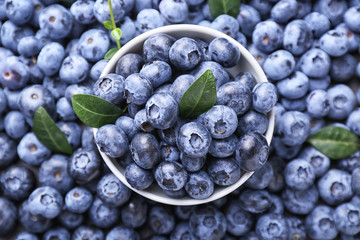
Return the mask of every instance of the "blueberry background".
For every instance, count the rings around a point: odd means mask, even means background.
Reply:
[[[104,28],[102,22],[110,19],[108,0],[0,0],[0,240],[69,239],[77,240],[94,239],[147,239],[151,240],[168,239],[338,239],[351,240],[360,238],[360,151],[344,159],[332,160],[305,143],[306,138],[327,124],[343,127],[360,136],[360,62],[360,0],[242,0],[238,16],[221,15],[212,19],[207,0],[112,0],[116,24],[122,29],[122,45],[141,33],[167,24],[188,23],[202,25],[221,31],[237,40],[248,49],[263,68],[271,83],[255,86],[254,78],[246,73],[239,73],[229,85],[229,76],[216,64],[209,62],[217,53],[220,43],[214,43],[208,50],[205,43],[194,46],[192,41],[183,43],[183,48],[202,56],[204,61],[195,68],[180,58],[180,50],[174,47],[170,59],[166,54],[176,39],[161,36],[148,42],[145,53],[146,66],[141,72],[149,81],[139,75],[143,60],[136,53],[118,64],[116,71],[124,77],[118,80],[113,76],[98,80],[107,60],[102,59],[109,48],[117,46],[109,31]],[[218,102],[237,108],[238,122],[231,127],[240,137],[246,135],[248,142],[265,141],[258,136],[266,130],[267,123],[266,114],[275,103],[276,127],[267,163],[262,163],[263,155],[259,154],[248,168],[262,166],[245,185],[222,199],[200,206],[167,206],[150,201],[132,192],[110,173],[98,154],[91,129],[82,125],[71,108],[71,96],[78,93],[95,94],[119,104],[116,94],[131,94],[142,87],[142,95],[136,95],[129,105],[129,116],[121,117],[112,128],[120,129],[115,137],[122,143],[129,143],[130,152],[107,144],[108,139],[100,135],[96,141],[104,144],[124,166],[133,162],[131,154],[141,155],[146,161],[143,165],[146,169],[165,159],[163,167],[171,166],[174,172],[181,172],[181,178],[175,179],[177,184],[184,187],[179,190],[165,192],[174,197],[184,196],[185,189],[195,197],[209,196],[215,186],[210,176],[225,185],[239,177],[238,163],[264,150],[254,147],[244,154],[238,149],[246,149],[246,145],[237,144],[234,136],[212,142],[210,146],[213,160],[207,171],[201,170],[205,160],[201,155],[194,160],[176,150],[175,132],[182,124],[171,119],[172,131],[159,130],[160,142],[143,131],[155,131],[138,111],[158,86],[157,93],[170,92],[172,105],[166,107],[171,110],[188,86],[207,68],[216,70]],[[42,105],[55,120],[65,134],[74,151],[72,156],[52,153],[41,144],[31,130],[34,111]],[[132,163],[128,178],[136,184],[140,178],[147,178],[138,188],[145,188],[154,181],[151,170],[145,170]],[[163,83],[173,80],[170,63],[191,71],[197,77],[178,75],[173,85]],[[229,66],[238,57],[235,49],[232,56],[219,56],[220,61]],[[233,104],[222,96],[229,92],[234,99],[241,95],[245,102]],[[212,121],[217,115],[203,114],[197,121]],[[150,145],[144,146],[140,143],[144,139],[151,139]],[[193,183],[201,185],[204,191],[199,193]],[[174,160],[178,159],[188,172],[181,168]],[[223,176],[213,173],[218,169],[223,169]],[[160,48],[153,52],[154,44],[160,42]],[[217,154],[216,149],[223,149],[224,155]],[[166,174],[159,170],[155,178]],[[124,80],[131,75],[128,85]],[[169,189],[174,186],[165,181]],[[228,175],[228,182],[221,179]],[[249,101],[256,103],[251,108]],[[164,114],[164,119],[172,118]]]

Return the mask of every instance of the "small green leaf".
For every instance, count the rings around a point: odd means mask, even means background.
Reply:
[[[211,108],[216,102],[217,98],[216,88],[216,84],[214,76],[211,70],[206,70],[186,91],[183,95],[180,101],[179,108],[179,113],[181,117],[186,118],[194,118],[205,112]]]
[[[349,156],[359,150],[360,146],[360,140],[355,134],[348,130],[341,127],[331,126],[323,128],[308,138],[307,141],[312,145],[318,150],[330,158],[335,159],[341,159]]]
[[[111,30],[113,29],[113,26],[111,21],[104,21],[103,24],[106,29]]]
[[[41,106],[36,110],[33,121],[33,126],[32,130],[40,142],[49,149],[55,152],[68,154],[72,154],[72,150],[70,145],[67,140],[66,135],[59,128],[44,108]]]
[[[115,40],[120,40],[122,33],[120,29],[121,28],[116,28],[112,30],[111,33],[111,34]]]
[[[214,20],[217,16],[218,16],[222,14],[227,14],[236,18],[240,11],[240,0],[209,0],[208,2],[210,13]]]
[[[118,50],[117,48],[111,48],[111,50],[110,48],[106,54],[105,53],[104,59],[111,59],[115,54]]]
[[[104,125],[114,123],[125,111],[116,106],[116,105],[96,96],[84,94],[77,94],[72,96],[72,105],[75,112],[79,119],[86,125],[91,127],[98,128]]]

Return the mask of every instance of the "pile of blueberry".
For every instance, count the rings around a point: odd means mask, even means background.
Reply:
[[[328,125],[341,126],[360,136],[360,93],[357,82],[360,77],[359,51],[360,33],[360,0],[242,0],[238,16],[222,15],[212,19],[209,7],[211,1],[199,0],[111,0],[116,23],[122,30],[121,45],[142,33],[167,24],[189,23],[207,26],[223,32],[237,40],[251,52],[263,68],[268,78],[276,88],[278,102],[275,106],[276,126],[268,160],[243,186],[226,197],[204,205],[183,207],[162,205],[148,200],[131,191],[112,174],[100,158],[91,129],[80,123],[72,108],[71,99],[74,94],[96,94],[93,87],[108,61],[103,59],[106,52],[117,44],[102,22],[110,19],[108,0],[0,0],[0,238],[9,240],[64,239],[82,240],[89,239],[147,239],[151,240],[176,239],[360,239],[360,151],[342,160],[332,160],[305,142],[312,133]],[[35,110],[42,105],[65,134],[73,150],[73,155],[55,154],[41,144],[31,129]],[[128,104],[128,115],[122,116],[114,126],[124,126],[127,135],[135,134],[129,144],[129,152],[142,148],[140,138],[155,138],[147,133],[140,133],[131,126],[153,128],[152,124],[145,124],[146,110],[134,120],[128,119],[139,110],[136,102]],[[139,59],[134,54],[129,60],[134,64],[120,63],[135,68],[139,72],[167,66],[164,62]],[[237,118],[248,115],[239,126],[260,127],[263,115],[251,108]],[[172,160],[178,156],[167,155],[169,148],[173,154],[174,145],[158,139],[158,154]],[[159,82],[151,96],[166,96],[167,89]],[[129,153],[118,153],[123,164],[133,161]],[[125,85],[127,77],[121,74],[127,101],[132,90]],[[163,130],[154,131],[159,138],[168,136]],[[198,121],[211,120],[217,115],[206,115]],[[251,130],[237,128],[235,134],[240,135]],[[209,154],[227,153],[209,148]],[[171,160],[170,168],[177,169],[178,164]],[[229,161],[220,160],[219,166],[227,166]],[[142,81],[140,76],[135,74],[133,81]],[[247,73],[242,73],[244,81],[250,78]],[[110,82],[116,82],[120,75],[115,75]],[[130,164],[136,173],[138,165]],[[107,89],[105,81],[100,90]],[[241,81],[228,81],[227,85]],[[176,186],[169,182],[166,186]]]
[[[206,199],[214,192],[214,185],[227,186],[234,184],[240,179],[241,171],[256,171],[268,160],[269,148],[264,134],[268,127],[268,118],[266,114],[273,108],[277,101],[276,87],[270,82],[257,83],[250,72],[241,72],[232,79],[225,67],[230,68],[238,64],[240,53],[239,48],[225,38],[215,38],[209,43],[202,40],[185,37],[177,39],[167,34],[154,34],[146,40],[142,47],[142,54],[132,53],[125,54],[117,62],[115,72],[106,75],[95,82],[92,90],[95,95],[118,105],[127,103],[128,115],[122,116],[114,123],[100,127],[94,139],[101,151],[118,161],[125,168],[124,174],[128,183],[135,189],[142,190],[149,188],[155,180],[157,184],[167,196],[180,198],[186,195],[196,199]],[[212,72],[214,79],[214,93],[206,91],[204,98],[208,101],[212,98],[211,94],[217,95],[215,106],[210,105],[200,116],[190,114],[192,108],[186,109],[183,101],[188,101],[190,105],[197,105],[197,98],[203,91],[196,92],[187,100],[185,94],[191,86],[195,88],[197,78],[204,78],[207,70]],[[198,85],[200,90],[207,86]]]

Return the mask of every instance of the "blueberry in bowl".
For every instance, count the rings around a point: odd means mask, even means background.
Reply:
[[[112,57],[101,74],[100,79],[109,79],[105,86],[111,86],[114,73],[123,76],[122,87],[117,86],[121,100],[115,103],[119,106],[127,106],[127,110],[118,122],[112,126],[106,125],[94,130],[95,141],[103,159],[111,171],[128,187],[142,196],[157,202],[173,205],[197,205],[216,200],[230,193],[245,183],[250,176],[266,162],[274,129],[274,113],[272,109],[277,100],[276,88],[269,83],[265,74],[255,59],[240,43],[223,33],[206,27],[186,24],[180,24],[162,27],[143,33],[126,44]],[[255,127],[244,127],[239,119],[245,114],[255,111],[260,118],[252,120]],[[104,131],[103,129],[115,129],[122,134],[123,141],[118,141],[112,136],[116,131]],[[199,106],[204,99],[212,103],[199,111]],[[104,91],[98,97],[106,98],[106,88],[100,86]],[[110,157],[109,152],[122,153]],[[256,121],[265,123],[258,128]],[[115,97],[114,92],[110,90],[111,96]]]

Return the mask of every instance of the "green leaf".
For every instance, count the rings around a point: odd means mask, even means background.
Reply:
[[[106,54],[105,53],[104,59],[111,59],[115,54],[118,50],[117,48],[111,48],[111,50],[110,48]]]
[[[209,0],[208,2],[210,13],[213,19],[222,14],[227,14],[236,18],[240,11],[240,0]]]
[[[122,33],[120,29],[121,28],[116,28],[112,30],[111,33],[111,34],[115,40],[120,40]]]
[[[111,21],[104,21],[103,24],[106,29],[111,30],[113,29],[113,26]]]
[[[112,124],[126,111],[121,109],[114,104],[96,96],[84,94],[77,94],[72,96],[72,105],[75,112],[79,119],[86,125],[91,127],[98,128],[104,125],[108,124]]]
[[[359,150],[360,146],[360,140],[355,134],[348,130],[341,127],[330,126],[323,128],[308,138],[307,141],[312,145],[318,150],[327,156],[332,159],[341,159],[349,156]]]
[[[205,112],[211,108],[216,102],[217,98],[215,78],[211,70],[206,70],[186,91],[183,95],[180,101],[179,108],[179,113],[181,117],[186,118],[194,118]]]
[[[67,140],[66,135],[59,128],[44,108],[41,105],[36,111],[34,117],[32,130],[40,142],[49,149],[55,152],[68,154],[72,154],[72,149],[70,145]]]

